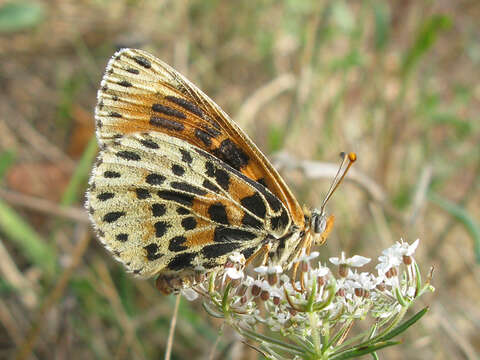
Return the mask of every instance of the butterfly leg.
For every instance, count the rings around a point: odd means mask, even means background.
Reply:
[[[268,259],[268,255],[270,251],[271,245],[268,243],[266,243],[251,256],[246,260],[245,267],[247,267],[258,255],[263,254],[264,257],[262,261],[262,265],[264,265],[267,263]]]

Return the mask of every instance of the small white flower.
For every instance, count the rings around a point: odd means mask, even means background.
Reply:
[[[229,260],[233,262],[233,263],[237,263],[243,265],[245,264],[245,259],[244,255],[238,252],[236,252],[229,256]]]
[[[283,270],[281,266],[279,265],[272,265],[268,266],[260,266],[255,268],[254,271],[256,272],[260,275],[275,274],[279,274],[283,272]]]
[[[354,255],[353,257],[349,258],[345,258],[345,253],[342,251],[340,259],[339,257],[333,257],[329,258],[329,260],[332,264],[337,265],[346,265],[349,267],[360,267],[370,262],[371,260],[370,258],[362,257],[364,256]]]
[[[183,288],[185,289],[181,289],[180,293],[189,301],[192,301],[198,298],[199,294],[194,290],[191,288]]]
[[[235,267],[229,267],[225,269],[224,273],[224,277],[226,276],[233,280],[239,279],[243,277],[244,275],[244,274],[243,270],[239,269],[238,269]]]
[[[408,256],[412,256],[417,248],[419,243],[419,239],[418,239],[410,245],[402,239],[400,239],[402,240],[398,243],[400,248],[399,250],[402,254],[403,255]]]
[[[318,267],[318,268],[310,270],[308,273],[310,277],[319,277],[326,276],[329,272],[330,271],[329,268],[321,266]]]
[[[311,252],[310,254],[306,254],[306,253],[305,249],[302,249],[302,252],[300,256],[294,260],[294,263],[304,261],[308,262],[309,261],[319,256],[319,252],[315,251]]]
[[[385,273],[393,267],[398,267],[402,263],[403,251],[401,250],[400,243],[397,243],[390,247],[382,251],[383,255],[378,257],[379,263],[375,268],[381,273]]]

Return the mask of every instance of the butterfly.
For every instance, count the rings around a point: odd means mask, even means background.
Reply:
[[[90,178],[86,205],[99,240],[129,271],[142,277],[157,276],[157,286],[165,294],[193,285],[192,277],[200,271],[205,272],[212,271],[225,265],[230,255],[240,252],[248,261],[260,253],[267,254],[270,261],[288,267],[302,251],[309,250],[312,245],[324,242],[333,222],[333,217],[327,217],[323,207],[319,210],[301,207],[284,181],[266,157],[225,112],[191,82],[168,65],[145,51],[133,49],[120,49],[109,61],[98,92],[95,112],[97,140],[101,148]]]

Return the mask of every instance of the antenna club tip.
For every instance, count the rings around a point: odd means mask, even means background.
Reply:
[[[348,155],[348,157],[351,162],[355,162],[357,160],[357,156],[355,152],[350,152]]]

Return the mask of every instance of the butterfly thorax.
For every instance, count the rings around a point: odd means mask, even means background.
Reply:
[[[322,245],[325,241],[332,228],[334,219],[333,215],[327,216],[325,212],[314,208],[312,209],[304,207],[304,225],[301,227],[294,224],[290,227],[290,231],[285,235],[277,240],[278,246],[275,247],[275,251],[272,253],[271,260],[273,263],[280,264],[285,268],[289,268],[302,253],[309,253],[313,245]]]

